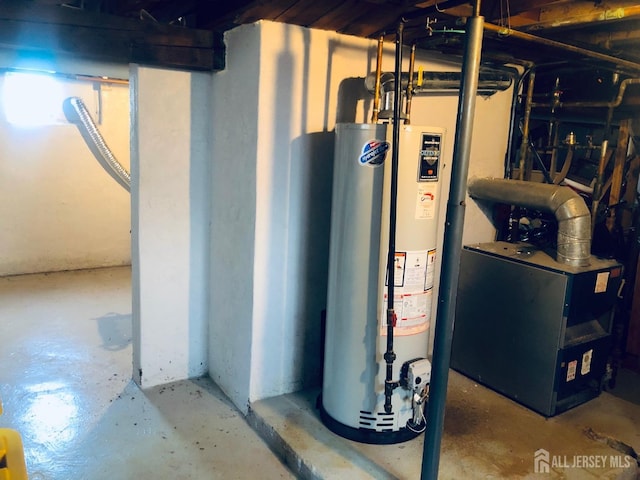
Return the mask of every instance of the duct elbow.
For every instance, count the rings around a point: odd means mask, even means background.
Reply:
[[[477,200],[483,200],[543,210],[553,213],[558,223],[556,260],[561,263],[577,267],[588,266],[590,262],[591,238],[591,216],[589,210],[584,201],[577,193],[568,187],[515,180],[484,178],[471,179],[468,188],[470,196]]]
[[[591,215],[583,199],[577,194],[571,190],[569,190],[573,195],[566,201],[562,203],[554,213],[558,223],[557,246],[557,258],[559,262],[577,267],[588,266],[590,261],[591,239]]]

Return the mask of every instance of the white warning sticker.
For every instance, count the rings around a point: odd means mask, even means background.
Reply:
[[[567,377],[566,381],[568,382],[575,379],[576,375],[577,367],[577,359],[572,361],[568,363],[567,373]]]
[[[611,272],[607,271],[605,272],[599,272],[597,275],[594,293],[602,293],[607,291],[608,282],[610,273]]]
[[[428,266],[428,251],[416,251],[414,252],[407,252],[406,259],[404,292],[423,292],[426,274]]]
[[[590,349],[583,354],[582,358],[581,371],[581,375],[586,375],[590,372],[593,353],[593,349]]]
[[[415,218],[418,219],[431,219],[435,218],[436,211],[436,199],[438,184],[436,183],[425,183],[418,186],[416,203]]]
[[[429,251],[418,251],[396,252],[394,258],[394,287],[397,287],[396,293],[402,294],[411,293],[418,293],[425,290],[424,286],[428,282],[427,277],[435,262],[435,250]],[[388,273],[385,279],[385,286],[388,286]],[[430,275],[434,276],[432,270]]]
[[[424,291],[432,289],[434,285],[435,272],[436,260],[436,249],[432,249],[427,252],[427,267],[426,271],[424,287]]]
[[[394,287],[403,287],[405,280],[405,268],[407,260],[407,252],[396,252],[394,256]],[[384,284],[388,286],[389,282],[388,274]]]
[[[394,294],[394,308],[396,315],[396,324],[394,330],[394,334],[399,335],[410,335],[427,330],[429,325],[432,305],[432,290],[413,294]],[[383,312],[381,324],[381,334],[386,336],[387,320],[386,316],[387,302],[387,296],[385,293],[383,301]]]

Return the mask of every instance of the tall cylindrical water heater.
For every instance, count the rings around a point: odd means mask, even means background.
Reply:
[[[335,158],[330,245],[329,278],[326,324],[324,377],[320,408],[322,420],[328,428],[342,436],[361,442],[389,444],[407,440],[416,436],[424,429],[423,400],[430,377],[430,364],[426,359],[434,286],[438,211],[444,130],[437,128],[403,125],[400,129],[398,168],[397,219],[394,265],[394,306],[397,318],[393,336],[395,357],[393,375],[400,385],[393,390],[390,412],[384,410],[386,364],[384,358],[387,342],[387,269],[389,224],[392,126],[381,124],[338,124],[336,128]]]

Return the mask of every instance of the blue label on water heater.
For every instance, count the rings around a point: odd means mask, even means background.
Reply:
[[[385,161],[386,153],[389,150],[390,146],[389,142],[376,140],[371,140],[363,146],[362,153],[359,158],[359,165],[365,165],[376,166],[380,165]]]

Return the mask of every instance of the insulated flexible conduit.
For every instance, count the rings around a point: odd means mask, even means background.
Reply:
[[[557,262],[573,266],[588,266],[590,261],[591,237],[591,214],[583,198],[570,188],[565,186],[553,185],[524,181],[488,178],[475,178],[470,181],[468,187],[469,195],[473,198],[519,206],[535,208],[551,212],[556,218],[558,222],[557,247]]]
[[[107,172],[113,178],[124,188],[130,192],[130,174],[126,170],[117,160],[107,145],[87,109],[82,99],[75,97],[68,97],[63,103],[63,110],[68,121],[77,125],[78,128],[85,141],[96,158],[101,165]]]

